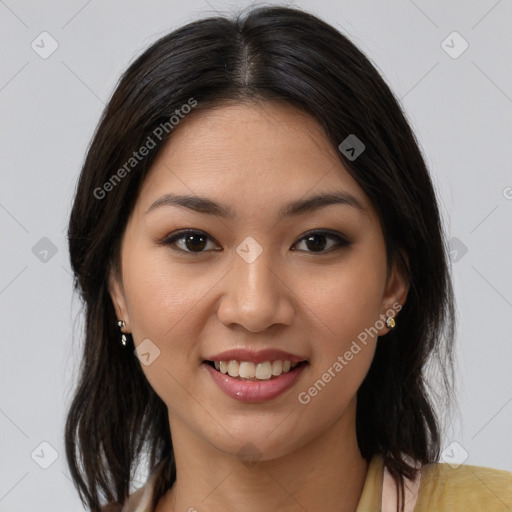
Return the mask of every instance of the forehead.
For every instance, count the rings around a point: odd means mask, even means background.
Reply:
[[[335,149],[316,120],[312,117],[288,104],[273,101],[244,104],[228,104],[205,110],[196,111],[177,126],[170,139],[157,157],[143,185],[140,196],[141,206],[147,208],[159,195],[172,192],[212,197],[224,202],[254,207],[255,201],[281,203],[304,196],[311,192],[331,190],[344,191],[356,197],[367,208],[371,208],[369,201],[360,187],[344,167]]]

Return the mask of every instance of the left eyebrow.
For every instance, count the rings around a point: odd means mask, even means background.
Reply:
[[[366,210],[359,200],[355,197],[347,192],[335,192],[333,193],[327,193],[319,194],[292,202],[282,208],[279,213],[279,218],[281,219],[288,216],[294,216],[312,212],[324,207],[335,204],[346,205],[357,209],[362,212],[366,212]]]
[[[291,216],[295,216],[310,213],[324,207],[335,204],[350,206],[366,213],[366,209],[357,198],[350,194],[345,192],[335,192],[319,194],[291,202],[281,208],[278,214],[279,219]],[[179,195],[169,193],[159,198],[148,208],[147,213],[161,206],[176,206],[186,208],[197,212],[216,216],[224,218],[235,218],[235,213],[229,206],[220,204],[210,199],[204,197],[191,195]]]

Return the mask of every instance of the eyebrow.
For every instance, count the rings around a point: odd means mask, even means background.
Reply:
[[[349,206],[366,213],[366,210],[358,199],[346,192],[330,192],[312,196],[294,201],[285,205],[281,209],[278,214],[279,219],[291,216],[295,216],[312,212],[324,207],[336,204]],[[170,193],[162,196],[152,203],[146,212],[146,214],[162,206],[175,206],[185,208],[196,212],[215,216],[227,219],[231,219],[236,216],[234,211],[229,206],[218,203],[210,199],[204,197],[193,195],[179,195]]]

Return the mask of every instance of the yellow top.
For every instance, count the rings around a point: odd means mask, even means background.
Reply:
[[[512,473],[505,471],[476,466],[464,465],[453,467],[445,463],[436,463],[422,466],[419,481],[419,491],[415,497],[412,491],[408,496],[410,506],[417,500],[414,508],[409,508],[415,512],[512,512]],[[370,462],[367,475],[360,500],[358,505],[357,512],[379,512],[386,510],[396,510],[396,499],[395,490],[387,489],[388,494],[394,498],[393,508],[380,508],[384,501],[382,496],[387,492],[383,488],[384,475],[383,458],[377,455]]]
[[[453,467],[445,463],[436,463],[423,466],[416,482],[406,482],[405,512],[512,512],[512,473],[505,471],[476,466],[464,465]],[[395,484],[383,464],[383,458],[375,455],[370,462],[362,493],[356,512],[396,512],[396,489]],[[149,504],[156,475],[155,470],[145,485],[132,495],[124,505],[121,512],[150,512]],[[104,511],[120,509],[104,507]]]

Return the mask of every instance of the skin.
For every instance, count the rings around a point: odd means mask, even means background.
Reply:
[[[194,112],[178,126],[146,177],[122,240],[120,273],[111,273],[110,290],[118,318],[126,322],[125,332],[132,332],[136,346],[148,338],[160,349],[160,356],[142,370],[155,391],[167,405],[177,467],[178,480],[158,504],[157,511],[311,511],[315,510],[356,511],[369,465],[359,453],[355,430],[356,393],[371,364],[378,337],[370,337],[366,345],[306,406],[298,402],[298,394],[309,389],[366,328],[373,326],[395,303],[404,304],[408,285],[396,266],[387,263],[383,235],[378,216],[367,196],[345,169],[318,123],[311,117],[281,102],[225,105],[218,108]],[[201,364],[209,356],[234,348],[278,348],[301,356],[309,362],[297,383],[289,391],[265,403],[243,403],[224,395]],[[364,209],[338,203],[280,220],[277,212],[287,203],[319,193],[338,191],[351,194]],[[200,195],[230,207],[237,214],[231,220],[169,204],[146,211],[166,193]],[[169,235],[183,229],[198,229],[210,237],[202,253],[182,240],[172,246],[159,243]],[[304,239],[306,231],[328,229],[345,237],[351,244],[338,247],[336,239],[316,238],[327,245],[322,253]],[[250,264],[237,254],[236,247],[249,235],[263,248],[258,258]],[[245,464],[237,454],[249,441],[260,455],[256,464]],[[383,337],[389,330],[381,321],[378,335]]]

